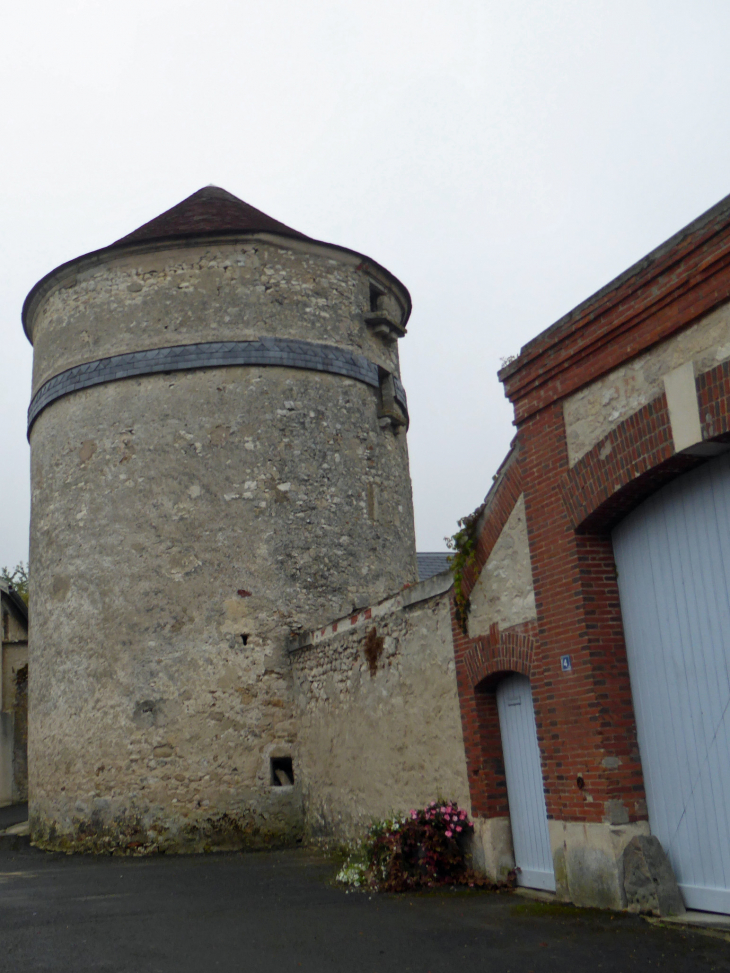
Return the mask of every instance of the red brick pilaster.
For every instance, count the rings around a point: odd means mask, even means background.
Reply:
[[[549,815],[561,820],[588,821],[608,820],[618,823],[624,814],[630,821],[645,817],[643,781],[639,758],[612,547],[609,536],[576,534],[559,487],[569,465],[561,404],[556,403],[530,418],[520,430],[521,460],[538,621],[539,649],[533,662],[532,688]],[[570,655],[572,670],[563,672],[560,662],[563,655]],[[586,785],[582,790],[576,785],[579,773]]]

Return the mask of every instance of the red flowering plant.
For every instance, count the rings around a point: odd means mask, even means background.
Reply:
[[[374,823],[361,845],[352,849],[347,861],[338,874],[337,880],[346,884],[382,891],[396,892],[458,884],[478,885],[491,884],[469,870],[466,856],[468,840],[474,829],[467,813],[454,802],[433,801],[424,808],[411,810],[407,815]]]

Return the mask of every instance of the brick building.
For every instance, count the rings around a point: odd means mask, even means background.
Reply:
[[[653,833],[662,841],[688,907],[730,912],[730,826],[725,802],[730,796],[730,677],[730,604],[727,597],[730,569],[730,419],[730,200],[729,196],[527,344],[499,374],[515,412],[516,437],[485,501],[468,526],[477,548],[461,584],[470,609],[462,621],[454,611],[453,631],[472,809],[478,821],[487,867],[496,872],[510,863],[510,830],[523,885],[550,888],[582,905],[625,906],[622,855],[632,836]]]

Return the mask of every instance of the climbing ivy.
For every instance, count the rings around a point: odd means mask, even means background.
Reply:
[[[466,635],[468,614],[470,609],[470,601],[464,590],[464,576],[469,566],[476,565],[476,552],[478,539],[477,530],[478,521],[484,508],[484,503],[472,513],[462,518],[458,522],[459,530],[451,537],[445,537],[447,547],[455,553],[449,557],[449,561],[454,579],[455,603],[455,612],[457,621],[462,630]]]

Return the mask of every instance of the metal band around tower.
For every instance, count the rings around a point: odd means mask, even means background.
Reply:
[[[97,385],[132,377],[175,371],[244,365],[289,367],[341,375],[379,389],[381,370],[378,365],[361,355],[340,347],[294,339],[264,337],[254,340],[198,343],[159,348],[113,356],[75,366],[56,375],[44,383],[32,399],[28,412],[28,436],[36,418],[49,405],[60,397]],[[396,400],[407,416],[407,403],[405,391],[399,379],[393,375]]]

